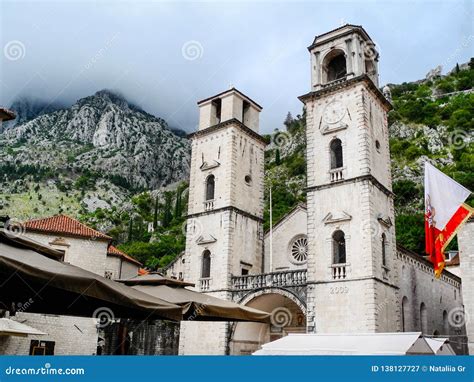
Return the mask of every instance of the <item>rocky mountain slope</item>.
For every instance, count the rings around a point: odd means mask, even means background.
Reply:
[[[124,98],[103,89],[92,96],[81,99],[71,107],[43,115],[22,124],[18,124],[4,132],[0,138],[0,143],[3,148],[0,157],[2,163],[14,163],[50,169],[54,172],[68,172],[89,177],[94,173],[99,177],[114,178],[120,185],[135,188],[156,188],[186,178],[189,165],[189,146],[187,140],[179,137],[169,130],[165,121],[155,117],[130,104]]]
[[[43,114],[25,122],[15,124],[0,134],[0,213],[7,213],[19,220],[63,212],[76,216],[93,212],[98,208],[109,209],[113,207],[121,209],[129,205],[130,196],[142,190],[159,188],[187,179],[190,159],[190,147],[187,139],[170,130],[164,120],[153,116],[126,101],[123,97],[107,90],[102,90],[91,96],[79,100],[70,107]],[[17,106],[20,114],[29,119],[24,107],[25,101],[11,105],[14,111]],[[31,114],[39,109],[30,109]]]

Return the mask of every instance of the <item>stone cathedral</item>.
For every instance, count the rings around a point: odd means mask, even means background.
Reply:
[[[462,309],[461,278],[446,270],[440,279],[435,279],[431,264],[421,256],[405,249],[395,241],[394,195],[392,191],[387,114],[391,107],[389,100],[378,88],[378,53],[374,43],[362,26],[346,25],[316,37],[310,47],[311,79],[310,92],[298,98],[304,103],[307,119],[307,204],[297,206],[273,226],[271,247],[269,233],[263,231],[264,157],[266,142],[259,134],[259,117],[262,107],[246,95],[233,88],[199,102],[199,129],[190,136],[192,143],[186,249],[167,269],[168,275],[194,282],[197,290],[272,313],[272,323],[182,322],[179,343],[180,354],[250,354],[264,344],[292,332],[334,333],[420,331],[428,335],[452,337],[452,345],[459,354],[465,352],[465,327],[451,318],[453,312]]]

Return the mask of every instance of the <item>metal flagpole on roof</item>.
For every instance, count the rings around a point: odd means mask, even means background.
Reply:
[[[270,227],[270,240],[269,261],[269,272],[272,272],[273,268],[273,236],[272,209],[272,188],[270,184],[269,197],[269,207]]]

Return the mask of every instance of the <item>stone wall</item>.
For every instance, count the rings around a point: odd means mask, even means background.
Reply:
[[[306,209],[303,207],[299,206],[288,215],[287,214],[279,224],[274,227],[272,235],[273,239],[272,270],[270,270],[270,234],[268,231],[265,235],[264,244],[264,272],[267,273],[273,271],[301,269],[306,269],[307,265],[304,263],[295,262],[290,255],[290,247],[294,238],[306,236],[307,230],[307,216]]]
[[[48,334],[40,336],[19,337],[0,336],[0,353],[10,355],[28,355],[30,350],[31,340],[50,341],[55,341],[54,352],[55,355],[92,355],[96,354],[98,341],[98,333],[95,319],[69,316],[61,316],[18,312],[12,319],[30,326]]]
[[[460,230],[458,234],[458,239],[460,262],[460,269],[462,280],[462,293],[465,310],[465,317],[467,333],[469,340],[469,354],[474,356],[474,219],[471,218]]]
[[[400,275],[400,300],[397,302],[400,308],[402,321],[402,330],[407,332],[414,331],[421,331],[428,336],[449,337],[453,348],[457,354],[465,354],[466,350],[465,326],[463,320],[459,321],[459,316],[463,311],[463,297],[461,293],[461,279],[445,270],[439,280],[435,278],[432,264],[418,255],[399,248],[397,255],[400,261],[401,270]]]
[[[25,236],[41,243],[49,245],[57,249],[65,251],[64,262],[74,265],[102,276],[104,275],[108,244],[107,240],[92,239],[75,237],[69,237],[52,234],[46,234],[27,231]],[[55,240],[57,242],[61,242],[61,245],[54,244]]]
[[[179,337],[179,333],[180,323],[161,320],[147,321],[122,320],[107,326],[103,329],[104,339],[103,355],[178,355]]]

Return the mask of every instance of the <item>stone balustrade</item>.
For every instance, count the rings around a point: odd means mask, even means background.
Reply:
[[[205,211],[210,211],[214,209],[214,200],[208,200],[204,202],[204,207]]]
[[[202,278],[199,280],[200,290],[201,291],[207,291],[211,288],[210,287],[211,278]]]
[[[268,287],[286,287],[306,285],[307,270],[289,270],[287,271],[283,271],[267,273],[256,275],[234,276],[232,278],[232,285],[234,290],[249,290]]]
[[[343,263],[339,264],[334,264],[330,266],[331,270],[332,279],[336,280],[345,279],[347,276],[347,269],[349,264]]]
[[[339,168],[329,170],[330,180],[331,182],[335,182],[340,181],[344,179],[343,174],[343,168],[341,167]]]

